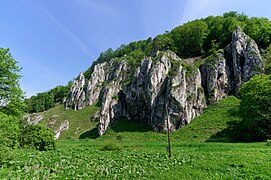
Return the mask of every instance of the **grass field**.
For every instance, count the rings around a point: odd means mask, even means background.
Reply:
[[[1,167],[0,172],[0,179],[114,179],[226,179],[271,179],[271,146],[267,146],[265,142],[253,143],[233,143],[237,138],[239,134],[239,126],[241,119],[239,116],[239,100],[234,97],[229,97],[206,109],[203,114],[195,119],[187,126],[171,134],[172,144],[172,157],[168,158],[166,149],[167,145],[167,140],[166,135],[153,132],[149,127],[144,124],[138,124],[125,120],[121,120],[107,132],[104,136],[100,137],[95,136],[96,131],[94,121],[91,126],[75,136],[71,130],[64,137],[70,136],[84,138],[79,140],[66,139],[58,141],[57,150],[45,152],[23,149],[14,150],[13,159],[5,162]],[[75,122],[81,118],[89,119],[90,114],[86,113],[96,107],[92,107],[83,114],[73,114],[73,118],[69,118]],[[47,111],[48,117],[63,110],[57,108]],[[64,114],[57,117],[64,117]]]
[[[190,143],[178,143],[174,142],[172,145],[172,157],[168,159],[165,143],[142,142],[138,143],[123,143],[119,142],[117,150],[102,150],[104,146],[104,142],[97,142],[93,140],[82,140],[80,141],[60,141],[57,151],[42,152],[25,150],[19,150],[15,152],[16,160],[5,163],[0,172],[0,179],[64,179],[66,178],[71,179],[269,179],[271,176],[271,147],[261,143],[198,143],[194,142]]]

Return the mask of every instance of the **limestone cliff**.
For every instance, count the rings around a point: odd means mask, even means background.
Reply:
[[[120,117],[124,117],[132,121],[148,123],[155,131],[162,132],[166,131],[166,110],[170,117],[170,129],[175,130],[191,122],[192,119],[201,114],[203,110],[208,104],[213,103],[231,94],[238,96],[240,88],[242,83],[248,81],[253,75],[262,71],[263,67],[262,61],[256,42],[249,37],[238,28],[232,33],[232,42],[225,49],[220,51],[205,59],[205,62],[198,67],[192,62],[187,63],[171,51],[163,52],[157,52],[154,56],[146,57],[142,60],[139,67],[133,67],[126,62],[125,57],[113,59],[111,61],[102,63],[96,65],[89,80],[85,80],[84,75],[80,74],[78,80],[74,80],[73,84],[66,102],[66,106],[77,110],[85,107],[97,101],[101,102],[100,117],[98,131],[100,135],[104,134],[111,123]]]

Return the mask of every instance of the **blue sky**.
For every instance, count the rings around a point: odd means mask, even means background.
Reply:
[[[26,92],[26,96],[28,97],[37,93],[46,91],[58,85],[66,85],[68,81],[73,79],[81,72],[86,70],[99,55],[103,51],[111,47],[114,49],[123,44],[127,44],[130,42],[154,37],[187,21],[212,15],[222,15],[224,12],[233,11],[243,12],[250,16],[261,16],[271,19],[271,1],[267,0],[156,0],[1,0],[0,15],[0,47],[6,48],[10,48],[12,54],[22,68],[21,88]]]

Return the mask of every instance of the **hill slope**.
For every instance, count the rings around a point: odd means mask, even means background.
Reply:
[[[138,142],[166,142],[167,136],[163,134],[152,131],[151,127],[150,127],[144,123],[138,123],[130,121],[126,119],[119,119],[108,131],[104,136],[98,137],[97,134],[97,127],[98,121],[95,117],[95,113],[100,109],[97,104],[78,111],[66,110],[60,105],[39,114],[44,116],[44,119],[39,122],[48,126],[51,122],[55,120],[54,130],[59,127],[63,120],[68,120],[70,125],[69,130],[62,133],[59,139],[96,139],[96,141],[108,141],[131,142],[137,143]],[[238,124],[242,119],[238,116],[239,110],[240,100],[233,96],[229,96],[204,110],[203,114],[195,118],[191,123],[176,131],[171,133],[171,140],[174,142],[196,142],[215,141],[224,142],[235,141],[239,131]]]
[[[230,96],[209,107],[202,114],[194,119],[191,123],[180,129],[176,131],[171,133],[171,138],[172,142],[201,142],[210,141],[229,142],[237,140],[238,136],[238,125],[242,119],[238,116],[239,110],[240,100],[234,96]],[[98,138],[100,140],[116,140],[120,139],[124,142],[166,142],[167,137],[166,134],[162,134],[151,131],[151,128],[144,124],[139,124],[134,122],[130,122],[126,120],[121,120],[106,133],[105,135]]]
[[[100,108],[98,104],[94,104],[92,105],[87,107],[81,110],[75,111],[74,111],[70,109],[65,110],[64,106],[62,105],[58,105],[46,111],[38,113],[32,114],[31,117],[32,121],[38,117],[39,116],[43,118],[38,122],[50,128],[54,131],[56,132],[56,131],[64,121],[68,121],[69,125],[69,127],[67,131],[63,131],[60,136],[60,139],[78,139],[84,137],[84,133],[96,127],[98,123],[98,119],[96,117],[95,119],[95,114],[99,112],[99,108]]]

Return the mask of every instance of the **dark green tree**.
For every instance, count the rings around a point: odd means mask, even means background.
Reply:
[[[241,110],[243,117],[244,128],[247,133],[245,135],[245,139],[251,141],[260,141],[268,139],[271,139],[271,75],[255,75],[251,80],[244,84],[241,89],[240,93],[241,97]]]
[[[19,123],[19,119],[13,116],[9,116],[1,112],[0,113],[0,144],[6,147],[13,148],[14,148],[18,147],[19,143],[18,141],[19,139],[20,134]]]
[[[196,20],[187,23],[174,29],[172,32],[174,41],[178,50],[178,55],[183,56],[197,55],[201,55],[203,50],[203,44],[205,39],[208,32],[208,27],[206,23],[204,21],[200,20]]]
[[[163,51],[172,49],[173,45],[174,47],[174,42],[170,35],[171,34],[166,33],[168,34],[164,34],[156,36],[153,40],[153,49],[154,51],[159,50]]]
[[[250,19],[249,18],[246,22],[246,25],[244,29],[245,33],[246,33],[253,39],[257,42],[258,46],[259,46],[264,49],[268,47],[271,41],[271,23],[269,19],[265,18],[260,18],[254,17]]]
[[[51,129],[49,129],[43,126],[38,124],[39,125],[29,125],[24,128],[21,135],[20,146],[26,148],[30,148],[42,151],[53,150],[56,148],[56,143],[54,139],[54,134]]]
[[[267,49],[264,51],[263,56],[265,70],[267,74],[271,74],[271,45],[269,45]]]

